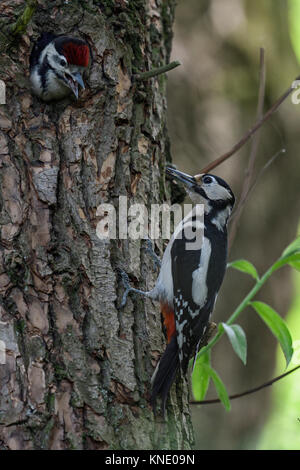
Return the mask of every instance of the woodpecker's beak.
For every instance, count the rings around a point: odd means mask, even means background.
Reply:
[[[69,87],[73,92],[76,97],[77,100],[78,98],[78,85],[80,85],[82,89],[85,89],[84,83],[81,74],[78,72],[74,73],[65,75],[67,83]]]
[[[187,188],[191,188],[197,184],[197,181],[195,177],[189,175],[169,167],[166,168],[166,173],[170,176],[179,181],[183,183]]]

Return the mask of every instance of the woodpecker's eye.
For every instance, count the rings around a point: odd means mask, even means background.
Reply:
[[[60,64],[62,66],[66,66],[67,65],[67,61],[65,59],[61,59]]]
[[[209,184],[213,182],[213,178],[209,176],[205,176],[202,181],[203,181],[204,184]]]

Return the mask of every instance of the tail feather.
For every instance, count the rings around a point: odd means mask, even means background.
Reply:
[[[150,402],[155,414],[156,408],[156,400],[158,395],[161,396],[162,402],[162,410],[163,416],[165,412],[166,402],[169,390],[176,377],[176,374],[179,367],[179,360],[177,340],[176,336],[173,336],[164,353],[160,360],[152,378],[152,392]]]

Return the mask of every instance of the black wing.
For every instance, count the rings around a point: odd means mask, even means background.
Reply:
[[[173,282],[174,292],[174,309],[176,324],[177,340],[179,351],[179,358],[182,370],[186,373],[191,356],[195,353],[196,348],[203,335],[213,309],[218,292],[224,277],[226,267],[227,247],[227,235],[225,231],[223,232],[218,231],[216,227],[212,226],[209,231],[205,228],[203,241],[204,245],[201,249],[195,250],[186,250],[186,244],[194,241],[185,239],[183,232],[182,239],[176,239],[171,249]],[[206,274],[194,279],[193,274],[198,268],[203,250],[209,250],[205,252],[206,260]],[[196,303],[193,298],[193,281],[194,283],[194,294],[200,293],[204,288],[203,301],[200,305]]]
[[[186,373],[190,358],[194,353],[197,344],[202,337],[204,328],[208,322],[209,316],[213,307],[214,299],[207,299],[205,306],[201,308],[194,300],[192,294],[193,276],[193,272],[198,269],[201,256],[201,249],[195,250],[186,250],[186,243],[192,242],[183,237],[184,238],[175,240],[171,250],[172,262],[172,269],[174,293],[174,309],[176,324],[177,340],[179,351],[179,358],[182,370]]]

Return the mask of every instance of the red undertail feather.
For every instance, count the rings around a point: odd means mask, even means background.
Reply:
[[[172,338],[176,333],[175,319],[174,312],[173,308],[168,305],[167,303],[162,303],[161,301],[160,306],[161,304],[161,310],[164,320],[164,325],[166,329],[167,335],[167,341],[169,344]]]
[[[66,58],[69,64],[87,67],[89,62],[89,47],[86,45],[80,45],[70,42],[69,42],[63,46],[63,51]]]

